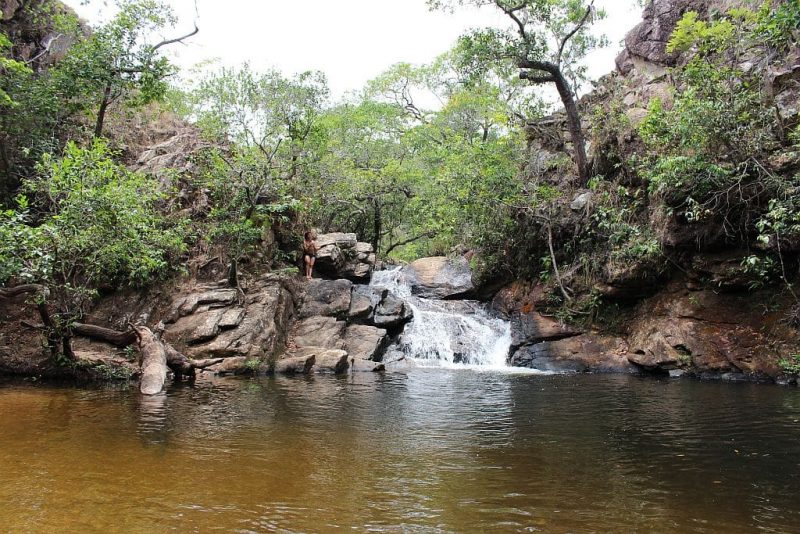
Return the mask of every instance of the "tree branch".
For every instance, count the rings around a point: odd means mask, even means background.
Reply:
[[[423,238],[432,238],[436,236],[436,232],[431,230],[427,232],[397,243],[395,243],[388,247],[384,253],[384,255],[388,255],[391,251],[398,247],[414,242]]]
[[[165,40],[158,43],[151,48],[151,53],[164,46],[180,42],[196,34],[200,31],[198,27],[195,23],[193,31],[187,34],[177,38]]]
[[[588,6],[584,15],[579,23],[566,35],[565,35],[560,44],[557,56],[557,61],[560,66],[563,51],[567,42],[582,28],[587,21],[592,11],[594,0],[592,0]]]
[[[555,77],[549,74],[544,76],[537,76],[528,71],[522,71],[519,75],[520,79],[526,80],[536,85],[548,83],[553,83],[557,80]]]

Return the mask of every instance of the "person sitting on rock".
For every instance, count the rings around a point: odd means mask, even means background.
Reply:
[[[316,258],[317,248],[314,235],[310,230],[304,233],[303,250],[303,256],[305,267],[306,277],[309,281],[312,277],[312,273]]]

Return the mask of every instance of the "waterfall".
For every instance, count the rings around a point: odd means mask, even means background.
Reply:
[[[421,366],[451,367],[458,366],[489,368],[505,368],[511,341],[510,323],[490,316],[481,303],[473,301],[451,301],[424,299],[413,295],[405,274],[401,267],[388,270],[374,272],[370,285],[377,289],[387,289],[404,300],[413,312],[413,320],[408,324],[394,348]]]

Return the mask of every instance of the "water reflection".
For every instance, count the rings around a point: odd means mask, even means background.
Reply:
[[[800,392],[776,387],[657,381],[625,376],[522,376],[449,370],[409,369],[406,373],[262,379],[205,379],[193,385],[173,384],[165,395],[147,398],[130,389],[81,389],[0,385],[0,464],[4,482],[0,487],[0,524],[11,531],[86,530],[153,530],[326,531],[341,528],[394,532],[533,531],[646,531],[675,532],[792,531],[800,519]]]

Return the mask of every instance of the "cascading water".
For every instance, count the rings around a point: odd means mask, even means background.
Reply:
[[[396,268],[388,270],[374,272],[370,286],[376,288],[387,289],[404,300],[413,312],[413,320],[406,327],[395,348],[420,366],[472,366],[484,368],[507,368],[506,360],[511,343],[510,323],[490,316],[480,303],[472,301],[449,301],[425,299],[412,295],[411,287],[402,269]]]

